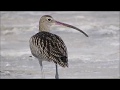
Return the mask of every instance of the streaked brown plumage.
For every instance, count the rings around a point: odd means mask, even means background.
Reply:
[[[36,58],[43,59],[49,61],[53,61],[54,63],[58,64],[63,67],[64,67],[68,66],[68,62],[67,49],[62,39],[58,36],[54,34],[47,32],[44,31],[40,32],[35,35],[31,37],[30,41],[30,45],[31,51],[34,57],[35,56]]]
[[[68,67],[68,61],[67,48],[65,44],[62,39],[58,36],[54,34],[50,33],[50,26],[54,24],[57,24],[72,28],[77,30],[84,34],[84,35],[88,37],[88,35],[84,32],[76,27],[75,27],[71,25],[60,22],[55,20],[49,15],[46,15],[42,16],[39,22],[39,32],[31,37],[29,41],[30,47],[31,52],[33,56],[37,58],[39,61],[39,63],[41,67],[41,72],[43,67],[42,65],[42,61],[47,61],[51,62],[51,61],[55,63],[56,67],[56,73],[55,78],[57,79],[59,78],[58,73],[57,64],[58,64],[63,67]]]

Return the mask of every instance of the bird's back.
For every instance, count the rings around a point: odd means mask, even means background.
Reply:
[[[65,67],[67,66],[68,68],[68,60],[67,49],[65,44],[62,39],[58,36],[54,34],[47,32],[42,32],[44,31],[40,32],[31,37],[30,42],[29,40],[30,44],[30,48],[31,52],[33,55],[34,56],[39,59],[42,60],[53,61],[54,63],[58,63],[60,66]]]

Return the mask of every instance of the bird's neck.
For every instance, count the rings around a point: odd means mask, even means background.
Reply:
[[[43,25],[45,24],[39,24],[39,32],[43,31],[50,32],[50,27],[48,26]]]

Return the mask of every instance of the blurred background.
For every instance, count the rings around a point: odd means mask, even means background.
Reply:
[[[39,20],[42,15],[51,15],[55,20],[76,26],[85,32],[89,35],[89,37],[85,37],[84,35],[77,31],[73,29],[63,27],[55,26],[51,28],[51,32],[60,36],[66,44],[68,51],[69,67],[67,68],[58,67],[59,71],[59,74],[60,78],[119,78],[120,76],[119,68],[120,70],[119,64],[120,66],[119,55],[120,55],[119,46],[120,46],[119,41],[120,27],[119,29],[120,21],[120,12],[111,11],[102,11],[104,12],[96,11],[6,11],[8,12],[4,11],[0,12],[0,47],[1,45],[0,54],[0,78],[41,78],[41,73],[39,64],[37,59],[33,57],[29,57],[32,56],[29,47],[29,40],[32,35],[36,34],[39,30]],[[54,63],[48,62],[43,62],[43,67],[45,75],[45,78],[54,78],[55,72],[55,67]]]

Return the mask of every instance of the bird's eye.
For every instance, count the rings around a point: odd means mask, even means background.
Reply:
[[[51,19],[48,19],[48,21],[51,21]]]

